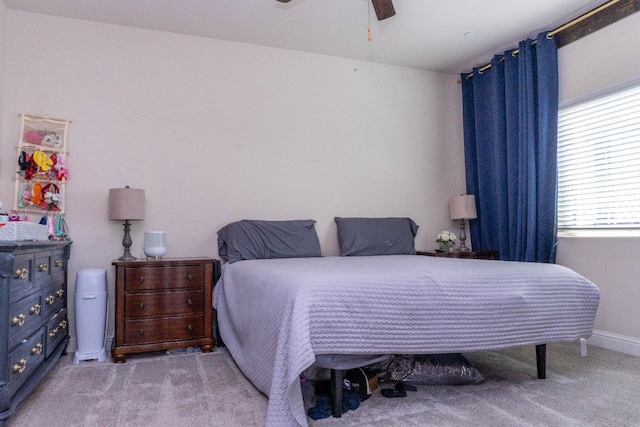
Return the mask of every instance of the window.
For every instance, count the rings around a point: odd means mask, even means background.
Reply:
[[[640,82],[630,86],[575,104],[560,109],[558,127],[558,229],[591,229],[640,228]]]

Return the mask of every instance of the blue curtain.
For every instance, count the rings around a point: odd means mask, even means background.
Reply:
[[[511,50],[493,58],[490,68],[482,72],[475,68],[472,77],[462,76],[465,161],[467,193],[476,196],[478,219],[470,221],[471,239],[475,250],[498,250],[502,260],[545,262],[555,262],[556,220],[558,79],[556,40],[541,32],[535,42],[529,39],[519,43],[519,53],[514,55]]]

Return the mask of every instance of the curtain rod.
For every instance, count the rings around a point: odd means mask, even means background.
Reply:
[[[564,24],[549,32],[547,35],[548,38],[551,38],[558,33],[563,31],[604,10],[614,4],[619,2],[621,0],[611,0],[606,3]],[[479,74],[491,68],[491,62],[478,69]],[[515,49],[510,53],[514,56],[519,53],[519,49]],[[466,79],[473,78],[473,72],[466,75]],[[535,40],[533,42],[535,45]]]

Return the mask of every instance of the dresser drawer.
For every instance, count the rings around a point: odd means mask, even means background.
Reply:
[[[49,268],[52,276],[54,277],[63,276],[65,272],[65,259],[66,259],[65,255],[64,250],[58,250],[53,252],[50,261],[51,263]]]
[[[43,361],[45,357],[44,352],[44,328],[41,328],[39,331],[24,341],[10,353],[9,360],[9,393],[11,397],[37,368]]]
[[[41,326],[43,317],[42,312],[42,292],[36,292],[30,296],[11,304],[9,308],[9,349],[11,349],[33,333]]]
[[[204,336],[204,315],[196,315],[192,316],[168,317],[143,320],[125,320],[124,345],[154,343],[166,341],[174,341],[195,339]]]
[[[125,291],[132,291],[172,289],[195,288],[203,288],[204,284],[205,270],[203,264],[191,265],[174,266],[162,268],[145,267],[137,268],[126,268],[125,275]]]
[[[48,284],[51,276],[52,252],[42,252],[37,254],[36,253],[35,266],[34,264],[35,270],[36,282],[40,284]]]
[[[46,358],[54,351],[56,347],[68,334],[68,327],[67,310],[63,308],[57,313],[47,322],[45,330],[45,346]]]
[[[44,311],[44,317],[47,318],[52,314],[58,312],[65,304],[67,296],[66,293],[66,289],[64,281],[60,283],[54,283],[46,287],[44,291],[44,299],[43,303]]]
[[[127,319],[134,318],[185,315],[204,313],[204,290],[194,290],[192,291],[184,291],[153,293],[130,293],[125,295],[125,316]]]
[[[34,258],[33,254],[29,253],[25,254],[16,255],[13,262],[13,266],[10,281],[10,303],[18,300],[32,292],[36,287],[34,264]]]

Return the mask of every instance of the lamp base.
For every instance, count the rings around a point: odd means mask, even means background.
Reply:
[[[124,252],[122,256],[117,260],[124,261],[132,261],[137,259],[136,257],[132,256],[130,252],[130,248],[132,244],[132,240],[130,236],[130,228],[131,224],[130,224],[129,220],[125,220],[124,227],[124,235],[122,243],[124,248]]]
[[[460,246],[455,251],[468,252],[472,250],[470,248],[466,246],[465,220],[463,218],[460,223],[460,231],[459,235],[460,239]]]
[[[123,255],[117,259],[120,261],[133,261],[137,259],[137,258],[131,255],[129,251],[125,251]]]

